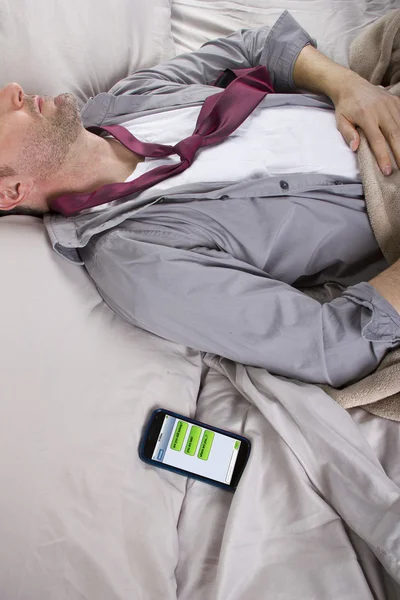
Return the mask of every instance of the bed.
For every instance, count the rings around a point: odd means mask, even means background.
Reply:
[[[1,329],[0,366],[0,599],[9,600],[388,600],[400,599],[400,423],[379,418],[361,409],[344,410],[318,387],[293,381],[174,344],[127,324],[106,306],[83,268],[71,265],[52,252],[40,218],[11,216],[0,219]],[[391,9],[400,7],[399,0],[169,0],[59,1],[0,0],[1,85],[18,80],[26,92],[55,95],[65,91],[75,92],[80,105],[130,72],[197,48],[207,40],[241,28],[273,23],[285,8],[318,40],[321,51],[345,66],[350,42],[368,25]],[[252,441],[251,457],[235,495],[141,463],[137,450],[143,426],[151,411],[161,406],[246,436]]]

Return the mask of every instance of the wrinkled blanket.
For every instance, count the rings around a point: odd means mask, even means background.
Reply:
[[[400,174],[389,147],[393,171],[391,175],[386,177],[381,173],[375,158],[363,132],[359,130],[361,140],[358,155],[368,214],[378,243],[385,257],[391,264],[400,258]],[[353,42],[350,49],[349,64],[351,69],[355,71],[375,85],[382,85],[395,95],[400,96],[400,9],[390,12],[367,28]],[[400,422],[400,348],[389,352],[374,373],[355,383],[338,390],[327,385],[322,388],[346,409],[357,406],[361,406],[373,414]]]

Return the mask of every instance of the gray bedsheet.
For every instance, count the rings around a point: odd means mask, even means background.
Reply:
[[[0,600],[292,600],[378,600],[399,598],[399,548],[400,424],[372,416],[360,409],[347,413],[319,388],[273,376],[262,369],[250,368],[198,352],[171,343],[125,323],[104,305],[86,274],[54,256],[44,236],[42,223],[21,217],[18,221],[18,235],[7,225],[12,217],[0,224],[0,256],[13,258],[2,263],[2,284],[10,308],[3,314],[0,409]],[[138,457],[138,445],[148,414],[159,406],[250,437],[252,444],[251,458],[235,495],[145,464]]]
[[[205,375],[196,417],[214,423],[230,422],[235,429],[252,440],[252,454],[240,484],[234,496],[194,481],[189,482],[179,521],[179,561],[177,569],[178,593],[180,600],[211,598],[215,600],[297,599],[340,600],[400,598],[400,478],[398,462],[400,428],[398,424],[373,417],[360,410],[353,410],[353,418],[316,387],[271,376],[263,369],[245,367],[207,354],[206,360],[209,370]]]

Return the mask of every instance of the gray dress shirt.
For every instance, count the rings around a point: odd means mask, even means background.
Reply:
[[[367,281],[388,266],[375,241],[367,216],[361,184],[328,176],[301,173],[283,177],[263,177],[250,181],[173,186],[161,197],[149,190],[69,218],[48,213],[44,219],[54,250],[67,259],[85,266],[107,304],[124,319],[155,334],[202,351],[214,353],[242,363],[263,367],[276,374],[339,387],[374,370],[388,349],[400,344],[400,315]],[[179,107],[200,105],[210,94],[222,92],[212,84],[223,70],[262,65],[268,68],[277,93],[266,97],[260,106],[300,105],[334,110],[327,97],[294,93],[293,66],[300,51],[308,42],[317,45],[286,11],[272,28],[265,27],[240,31],[204,45],[199,51],[179,56],[152,69],[142,70],[116,84],[109,93],[99,94],[85,105],[82,114],[84,126],[117,123]],[[326,284],[336,291],[328,302],[315,299],[315,287]]]

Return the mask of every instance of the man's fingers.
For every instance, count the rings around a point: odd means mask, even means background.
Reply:
[[[349,122],[343,115],[340,115],[337,121],[337,128],[342,135],[345,141],[350,147],[352,151],[356,151],[359,145],[360,140],[359,135],[354,125]]]
[[[400,170],[400,99],[386,91],[370,84],[360,79],[357,87],[346,94],[342,94],[335,106],[337,127],[348,145],[353,151],[359,147],[360,139],[356,127],[363,130],[380,169],[386,176],[392,173],[391,152]]]
[[[388,175],[392,172],[391,163],[384,134],[382,132],[377,125],[373,126],[369,125],[368,126],[364,125],[364,132],[371,148],[374,154],[378,164],[383,174]]]
[[[383,127],[381,128],[390,146],[395,158],[398,167],[400,168],[400,100],[397,98],[393,98],[394,102],[390,105],[390,120],[389,116]]]
[[[387,175],[392,172],[392,169],[387,144],[391,149],[398,167],[400,167],[400,103],[399,99],[393,96],[389,101],[385,103],[384,110],[381,106],[378,123],[364,125],[364,130],[370,145],[374,153],[382,172]]]

